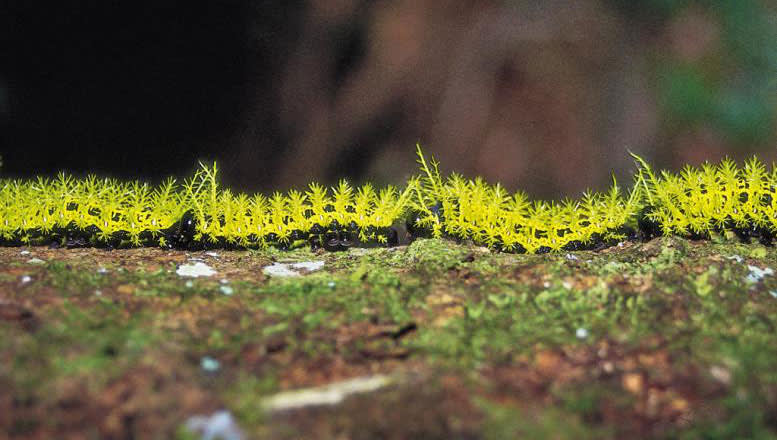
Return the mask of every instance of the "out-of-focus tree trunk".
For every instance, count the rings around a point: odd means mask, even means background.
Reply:
[[[312,180],[331,181],[341,175],[395,181],[414,168],[413,145],[419,141],[449,169],[482,176],[546,195],[576,192],[590,185],[601,185],[611,168],[627,168],[631,165],[625,148],[642,151],[651,144],[655,127],[653,103],[646,92],[638,54],[632,48],[640,42],[638,36],[629,36],[619,16],[596,2],[547,2],[530,6],[480,0],[411,0],[387,2],[338,1],[310,0],[299,27],[301,31],[282,68],[271,78],[277,102],[278,141],[288,143],[285,152],[267,162],[277,171],[271,185],[300,186]],[[241,162],[248,170],[256,161],[255,153],[267,139],[258,139],[249,133],[244,139]],[[372,163],[366,171],[351,165],[365,160]]]

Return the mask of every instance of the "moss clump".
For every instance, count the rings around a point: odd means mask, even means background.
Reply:
[[[156,187],[140,182],[123,182],[91,176],[80,180],[61,173],[56,179],[39,178],[31,181],[0,179],[0,245],[51,244],[70,247],[91,246],[124,247],[157,246],[190,249],[218,247],[291,249],[306,246],[340,252],[355,247],[391,246],[420,237],[465,239],[499,251],[530,254],[603,248],[628,239],[672,235],[703,239],[731,233],[748,242],[754,238],[769,245],[777,232],[777,169],[769,170],[755,158],[739,168],[727,159],[718,165],[705,164],[700,168],[686,167],[681,173],[655,172],[640,158],[635,156],[639,166],[634,187],[624,192],[615,181],[606,193],[585,192],[580,199],[557,201],[532,200],[521,192],[510,193],[499,184],[492,185],[479,178],[467,179],[457,174],[442,178],[437,162],[426,159],[419,148],[417,154],[422,174],[410,178],[402,189],[390,186],[378,190],[368,183],[357,188],[344,181],[329,190],[313,182],[306,191],[275,192],[271,196],[238,194],[219,186],[217,165],[200,167],[192,177],[180,185],[171,179]]]

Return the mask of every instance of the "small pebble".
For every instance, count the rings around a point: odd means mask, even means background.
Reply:
[[[717,380],[725,385],[729,385],[731,381],[732,376],[730,371],[726,368],[721,366],[714,365],[709,368],[710,374]]]
[[[222,278],[222,279],[218,281],[222,284],[228,284],[229,282],[229,280],[225,278]]]
[[[589,333],[587,329],[583,328],[578,328],[576,331],[576,337],[579,339],[585,339],[588,337]]]
[[[97,269],[97,273],[102,274],[107,274],[108,272],[108,270],[104,267],[100,267]]]
[[[569,253],[568,252],[565,256],[566,259],[572,261],[578,261],[579,259],[577,256]]]
[[[217,252],[206,252],[205,255],[212,257],[217,258],[220,256]]]
[[[231,287],[226,285],[222,285],[221,287],[220,285],[220,291],[225,295],[231,295],[234,293],[234,289]]]
[[[741,263],[743,260],[744,259],[740,256],[738,255],[731,255],[733,256],[728,256],[725,258],[736,261],[737,263]]]
[[[185,287],[190,288],[192,288],[194,284],[192,280],[189,280],[185,283]]]
[[[189,430],[199,435],[201,440],[242,440],[244,435],[229,412],[225,410],[220,410],[209,416],[205,416],[199,415],[190,417],[185,423],[185,427]]]
[[[209,356],[205,356],[201,358],[200,367],[205,371],[211,373],[218,371],[220,367],[219,361]]]
[[[329,281],[327,284],[328,287],[331,288],[335,288],[336,284],[334,281]]]
[[[94,295],[97,296],[102,296],[102,291],[98,289],[99,290],[95,290]]]
[[[23,284],[24,284],[28,283],[32,281],[32,279],[30,276],[26,275],[25,275],[20,278],[20,282]]]
[[[44,260],[37,258],[33,258],[29,260],[28,259],[27,263],[32,264],[44,264],[45,262]]]
[[[29,255],[30,253],[30,251],[26,250],[22,250],[21,252],[20,250],[20,255]]]
[[[762,280],[766,276],[770,276],[774,274],[774,271],[770,268],[762,269],[756,266],[748,265],[749,274],[746,276],[746,280],[750,283],[756,283]]]

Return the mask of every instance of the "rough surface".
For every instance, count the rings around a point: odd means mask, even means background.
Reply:
[[[469,439],[534,438],[777,438],[777,250],[754,244],[698,242],[663,237],[646,243],[627,243],[603,251],[548,255],[500,255],[483,248],[439,240],[419,240],[408,246],[389,249],[353,249],[347,252],[253,251],[186,252],[143,249],[112,251],[89,249],[0,248],[0,438],[163,438],[196,439],[223,425],[242,438],[465,438]],[[334,404],[306,405],[282,411],[265,410],[271,396],[370,377],[391,377],[390,384],[346,394]],[[315,271],[302,270],[294,277],[269,277],[264,269],[274,263],[323,262]],[[177,275],[181,265],[206,264],[215,273],[195,278]]]

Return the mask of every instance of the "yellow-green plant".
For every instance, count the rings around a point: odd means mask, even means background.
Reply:
[[[335,250],[357,245],[396,245],[404,223],[411,236],[448,237],[472,242],[504,251],[532,253],[594,248],[641,235],[645,238],[661,233],[703,238],[729,229],[744,238],[755,237],[768,242],[777,231],[777,168],[768,169],[754,157],[739,167],[732,161],[685,168],[678,173],[655,171],[640,157],[634,156],[638,167],[632,188],[624,192],[614,180],[609,192],[585,191],[580,198],[557,201],[532,200],[522,192],[511,193],[498,183],[492,185],[481,178],[470,179],[455,173],[444,178],[436,160],[426,158],[418,146],[416,154],[421,173],[410,178],[402,188],[390,186],[378,189],[368,183],[356,188],[344,180],[331,189],[312,182],[305,191],[274,192],[271,196],[236,193],[219,185],[218,168],[201,164],[192,177],[179,184],[171,178],[156,186],[141,182],[124,182],[92,176],[80,179],[61,173],[52,179],[42,177],[32,180],[0,179],[0,241],[4,244],[34,244],[55,243],[73,246],[156,246],[190,248],[214,246],[261,247],[272,245],[286,248],[309,244]]]
[[[774,191],[777,186],[777,170],[773,165],[770,172],[756,157],[746,161],[743,167],[739,168],[729,158],[716,165],[706,163],[699,167],[686,166],[679,174],[665,172],[655,173],[645,161],[635,156],[640,167],[636,178],[638,186],[644,189],[646,217],[660,227],[663,233],[687,236],[708,237],[712,234],[730,230],[743,235],[753,235],[768,241],[777,230],[777,198]]]
[[[578,201],[567,200],[562,202],[530,201],[523,192],[509,194],[500,184],[490,185],[480,178],[466,179],[455,173],[443,181],[436,160],[427,162],[419,148],[417,152],[423,176],[414,179],[416,196],[413,206],[421,213],[415,219],[416,226],[428,228],[434,236],[448,235],[508,251],[533,253],[538,252],[581,248],[599,241],[610,242],[626,238],[623,229],[633,223],[640,208],[640,192],[636,189],[632,190],[627,199],[621,198],[620,189],[614,181],[610,192],[603,194],[588,192]]]

